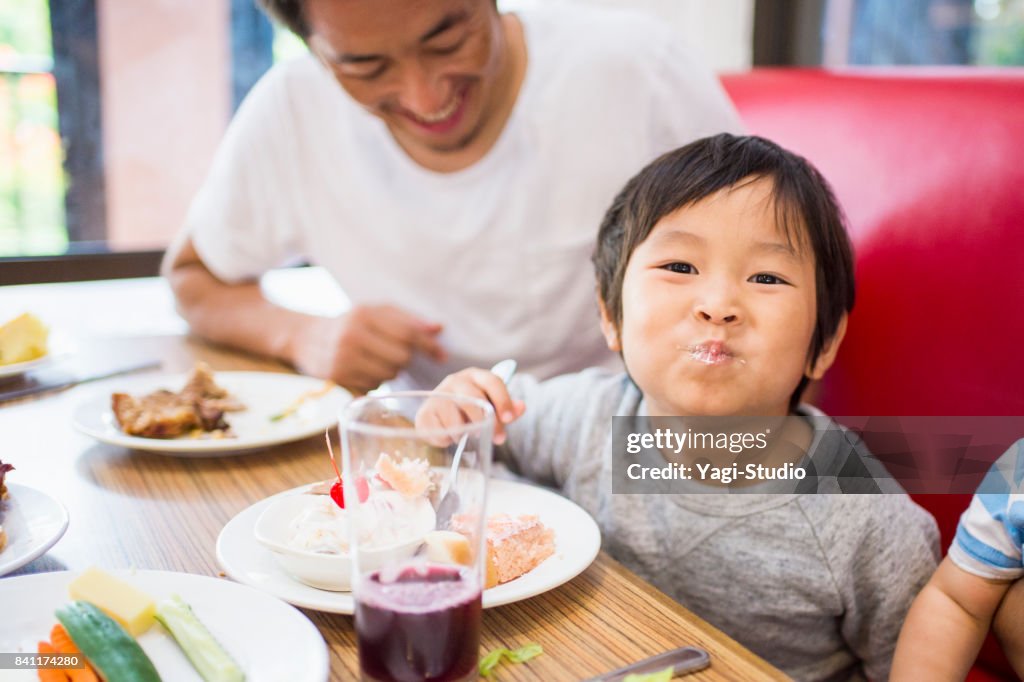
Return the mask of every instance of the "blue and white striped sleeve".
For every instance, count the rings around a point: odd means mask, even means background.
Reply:
[[[1014,580],[1024,575],[1024,562],[1021,557],[1024,541],[1024,438],[1016,443],[994,464],[960,520],[955,537],[949,551],[949,557],[960,568],[978,576],[991,579]]]

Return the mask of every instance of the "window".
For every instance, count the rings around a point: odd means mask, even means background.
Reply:
[[[862,0],[830,0],[826,14],[824,32],[824,63],[828,65],[958,65],[1003,66],[1024,64],[1024,0]]]
[[[94,0],[3,0],[0,4],[0,284],[156,274],[162,251],[179,229],[191,200],[202,181],[235,105],[272,62],[275,36],[252,0],[220,0],[183,7],[160,0],[105,2]],[[290,49],[286,38],[281,51]]]
[[[64,208],[65,185],[58,120],[49,11],[46,0],[9,0],[0,6],[0,156],[4,161],[0,165],[0,256],[31,255],[62,253],[67,249],[68,239]]]

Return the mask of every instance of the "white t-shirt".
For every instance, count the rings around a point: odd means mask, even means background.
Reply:
[[[187,226],[200,258],[218,278],[231,283],[252,279],[287,261],[302,258],[328,269],[354,304],[390,303],[445,326],[440,339],[450,358],[444,366],[417,354],[404,383],[431,388],[448,374],[468,366],[487,366],[504,357],[517,358],[520,368],[542,378],[595,365],[616,365],[599,332],[591,254],[602,215],[627,179],[659,154],[705,135],[741,129],[738,117],[714,75],[685,50],[676,36],[650,19],[627,12],[576,8],[541,9],[520,13],[529,59],[519,97],[499,138],[483,159],[465,170],[444,174],[424,169],[407,156],[380,121],[351,100],[326,69],[311,56],[275,66],[253,89],[232,121],[209,175],[188,214]]]

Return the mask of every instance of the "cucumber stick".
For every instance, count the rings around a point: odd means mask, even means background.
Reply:
[[[106,681],[113,682],[160,682],[160,678],[153,664],[134,638],[119,624],[94,605],[85,601],[76,601],[57,610],[55,614],[75,644]]]
[[[206,682],[242,682],[245,678],[244,673],[195,615],[189,605],[176,595],[157,603],[156,618],[173,636],[198,672]]]

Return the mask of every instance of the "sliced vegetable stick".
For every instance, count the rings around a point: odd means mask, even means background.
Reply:
[[[59,653],[64,654],[77,654],[85,663],[85,668],[79,668],[67,669],[66,672],[72,682],[99,682],[99,678],[94,672],[89,665],[86,658],[74,643],[62,625],[58,623],[53,626],[50,634],[52,643]]]
[[[40,682],[68,682],[69,679],[62,669],[46,668],[38,668],[37,672]]]
[[[49,668],[38,668],[37,672],[40,682],[68,682],[69,679],[64,670]],[[38,653],[42,655],[52,655],[59,652],[48,641],[38,641]]]

